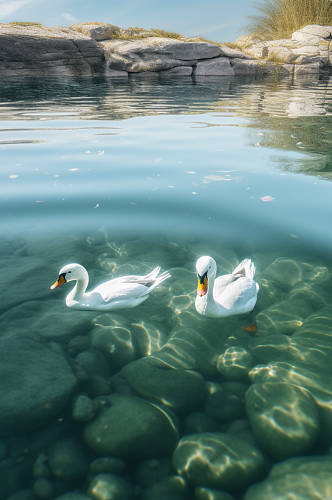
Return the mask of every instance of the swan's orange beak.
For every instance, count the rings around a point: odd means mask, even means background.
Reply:
[[[202,276],[198,275],[198,281],[197,294],[202,297],[203,296],[207,293],[208,288],[208,284],[206,272],[205,275],[201,277]]]
[[[63,274],[61,274],[58,279],[50,288],[53,289],[57,288],[64,284],[65,282],[66,284],[66,281]]]

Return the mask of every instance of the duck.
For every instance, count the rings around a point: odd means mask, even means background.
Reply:
[[[254,263],[249,259],[244,259],[231,274],[222,275],[216,279],[217,269],[217,265],[214,259],[209,256],[204,256],[199,258],[196,264],[196,271],[198,279],[197,296],[195,302],[195,307],[198,313],[210,318],[220,318],[252,312],[252,324],[244,329],[250,332],[257,332],[254,309],[257,301],[257,295],[259,290],[259,286],[254,280],[255,271],[256,269]]]
[[[130,275],[117,278],[104,282],[91,291],[86,292],[89,280],[89,276],[87,271],[81,264],[73,263],[63,267],[60,271],[57,281],[50,288],[55,289],[70,281],[76,281],[75,285],[71,292],[66,296],[66,305],[71,308],[77,310],[111,311],[117,309],[133,308],[138,306],[148,298],[151,291],[161,284],[165,280],[171,276],[167,271],[160,274],[160,267],[156,267],[153,271],[144,276],[140,276]]]

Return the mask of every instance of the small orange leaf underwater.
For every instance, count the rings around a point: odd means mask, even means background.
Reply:
[[[254,332],[258,331],[258,329],[256,325],[257,324],[252,324],[252,325],[245,327],[241,327],[246,331],[250,332]]]

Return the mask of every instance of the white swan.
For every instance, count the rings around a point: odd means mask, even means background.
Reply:
[[[87,310],[108,311],[116,309],[128,308],[132,308],[137,306],[143,302],[149,297],[149,293],[163,281],[171,276],[167,271],[159,275],[160,267],[156,267],[152,272],[144,276],[133,276],[135,275],[121,277],[105,282],[98,286],[91,292],[85,293],[89,279],[88,273],[84,267],[78,264],[74,263],[66,266],[60,270],[58,279],[51,287],[51,289],[57,288],[68,281],[76,281],[75,287],[68,295],[66,299],[67,306],[78,310]]]
[[[198,281],[197,295],[195,305],[197,312],[208,317],[214,318],[218,318],[247,313],[253,310],[256,303],[259,286],[254,280],[255,268],[254,264],[250,259],[246,259],[241,262],[231,274],[221,276],[216,279],[217,266],[215,260],[207,255],[197,260],[196,269]],[[256,331],[255,322],[253,318],[253,324],[249,327],[243,328],[249,331]]]

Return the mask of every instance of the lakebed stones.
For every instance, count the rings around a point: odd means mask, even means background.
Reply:
[[[246,406],[248,417],[256,437],[260,444],[270,455],[279,460],[306,453],[310,450],[317,440],[319,435],[320,429],[318,410],[315,402],[308,392],[296,386],[282,383],[253,384],[246,393]]]
[[[237,489],[246,487],[259,479],[264,475],[265,469],[264,459],[260,451],[246,442],[236,436],[224,433],[202,433],[182,438],[179,443],[173,455],[173,464],[178,473],[188,480],[192,485],[230,491]]]
[[[332,464],[332,460],[331,456],[315,456],[313,457],[303,457],[290,459],[274,466],[266,480],[250,487],[244,496],[244,500],[277,500],[281,499],[290,500],[294,498],[306,500],[312,499],[323,500],[331,497],[331,484],[330,479]]]
[[[193,410],[200,404],[204,397],[204,379],[199,373],[187,370],[181,370],[167,369],[163,363],[157,359],[151,357],[135,361],[127,365],[122,369],[121,373],[132,389],[141,396],[157,404],[163,404],[176,413],[188,413]]]
[[[226,379],[235,381],[244,379],[245,381],[248,377],[248,374],[253,365],[253,358],[250,352],[245,349],[241,347],[229,347],[218,359],[217,366],[218,370]]]
[[[83,478],[87,475],[89,468],[89,456],[86,447],[80,442],[72,438],[67,438],[58,441],[51,446],[48,451],[48,463],[53,474],[56,478],[69,481],[76,481]]]
[[[77,380],[65,358],[51,350],[43,340],[36,334],[34,336],[22,335],[15,335],[0,338],[0,377],[3,382],[0,389],[1,408],[0,413],[0,421],[1,435],[7,435],[13,433],[23,433],[37,428],[59,413],[76,387]]]
[[[134,491],[131,485],[128,481],[121,477],[113,474],[106,474],[100,474],[94,478],[90,484],[87,492],[93,499],[98,500],[131,500],[134,495]]]
[[[178,439],[178,434],[169,416],[158,407],[142,399],[136,397],[115,393],[104,398],[98,416],[86,425],[84,432],[84,438],[89,447],[101,456],[112,456],[125,459],[142,459],[157,456],[169,455],[176,446]]]

